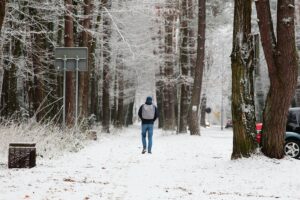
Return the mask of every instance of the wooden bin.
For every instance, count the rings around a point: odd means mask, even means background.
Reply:
[[[8,164],[8,168],[31,168],[35,166],[36,166],[36,151],[35,144],[33,143],[13,143],[9,144]]]

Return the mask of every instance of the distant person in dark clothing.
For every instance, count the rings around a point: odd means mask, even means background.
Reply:
[[[147,131],[148,133],[148,153],[152,154],[151,153],[153,132],[153,125],[155,120],[157,119],[158,115],[157,107],[152,104],[152,97],[148,96],[150,97],[147,97],[145,104],[144,104],[140,106],[138,114],[139,116],[142,121],[142,134],[141,132],[142,137],[142,141],[143,147],[142,153],[143,155],[146,151],[147,147],[146,136]]]

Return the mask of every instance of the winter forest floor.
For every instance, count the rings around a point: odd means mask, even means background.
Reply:
[[[36,168],[29,169],[8,169],[4,163],[0,165],[0,200],[17,200],[21,199],[48,200],[129,200],[204,200],[208,199],[221,200],[271,200],[275,199],[290,200],[300,200],[300,181],[299,176],[300,160],[286,158],[282,160],[268,159],[260,155],[247,159],[231,161],[230,157],[232,148],[232,130],[221,131],[219,127],[214,127],[202,130],[202,137],[192,136],[187,134],[177,135],[168,133],[155,129],[154,133],[153,154],[141,154],[140,129],[137,125],[114,134],[99,134],[98,141],[91,142],[83,149],[76,153],[67,153],[54,159],[38,159]]]

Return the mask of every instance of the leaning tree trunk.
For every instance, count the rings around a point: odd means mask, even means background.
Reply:
[[[297,82],[297,71],[298,65],[297,58],[297,54],[295,42],[295,27],[294,23],[295,5],[294,0],[278,0],[277,11],[277,41],[276,39],[273,27],[269,0],[263,1],[255,1],[257,10],[258,22],[261,38],[263,48],[268,68],[270,82],[270,86],[263,114],[263,128],[262,151],[267,157],[280,159],[284,157],[284,138],[288,109],[291,103],[292,98],[294,94]]]
[[[74,92],[73,71],[67,71],[66,74],[66,105],[66,123],[68,127],[70,127],[75,124],[74,123],[74,101],[75,97]],[[64,36],[65,47],[73,47],[74,45],[73,29],[72,4],[72,0],[65,0],[67,11],[65,15],[65,38]]]
[[[249,157],[255,149],[255,113],[254,96],[253,73],[254,69],[253,60],[254,53],[253,48],[253,38],[251,34],[251,21],[252,3],[251,1],[235,0],[234,15],[233,44],[233,48],[231,56],[232,67],[232,104],[233,136],[233,151],[231,157],[233,159],[244,157]]]
[[[188,64],[188,32],[188,15],[187,0],[182,0],[181,7],[181,12],[180,21],[181,19],[180,28],[181,43],[180,46],[180,60],[179,60],[181,68],[181,82],[180,87],[181,85],[180,108],[180,116],[178,116],[180,120],[179,127],[179,133],[186,133],[187,131],[187,126],[188,104],[188,87],[189,87],[187,79],[189,69]]]
[[[198,26],[197,47],[197,56],[195,70],[194,82],[193,86],[191,103],[189,111],[189,126],[190,134],[193,135],[200,135],[199,118],[198,112],[199,112],[200,97],[202,84],[203,73],[205,57],[205,38],[206,16],[206,0],[198,0]]]
[[[110,88],[110,79],[111,81],[110,74],[110,68],[111,54],[110,56],[111,50],[110,44],[111,32],[111,20],[109,15],[107,12],[108,9],[110,9],[111,3],[107,0],[102,0],[103,8],[102,10],[104,14],[103,17],[103,27],[104,31],[103,36],[103,94],[102,98],[103,98],[102,104],[103,112],[103,117],[102,121],[103,131],[109,133],[110,119],[110,92],[109,94]]]

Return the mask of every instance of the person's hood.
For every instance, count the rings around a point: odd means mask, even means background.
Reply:
[[[146,102],[144,102],[148,105],[151,105],[152,103],[152,97],[149,96],[146,98]]]

